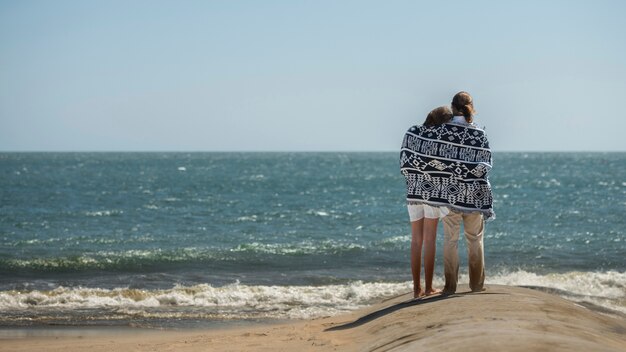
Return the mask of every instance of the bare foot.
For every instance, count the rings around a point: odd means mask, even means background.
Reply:
[[[424,296],[424,291],[419,287],[415,288],[414,289],[414,298],[419,298],[423,296]]]
[[[427,289],[425,293],[425,296],[429,296],[437,294],[440,294],[442,291],[438,289]]]

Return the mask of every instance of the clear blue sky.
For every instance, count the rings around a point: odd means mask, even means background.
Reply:
[[[429,109],[448,103],[455,92],[466,89],[475,97],[478,124],[486,126],[494,151],[626,151],[626,2],[622,1],[288,1],[62,1],[0,0],[0,151],[118,151],[184,150],[188,151],[273,150],[353,151],[398,150],[405,129],[423,121]]]

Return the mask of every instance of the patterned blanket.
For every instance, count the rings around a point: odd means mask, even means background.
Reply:
[[[402,145],[400,160],[401,170],[406,179],[407,193],[407,201],[428,204],[438,206],[446,206],[454,210],[464,212],[480,212],[484,214],[485,219],[494,219],[492,190],[487,177],[492,166],[492,157],[487,138],[483,130],[470,126],[464,126],[453,124],[443,124],[436,126],[413,126],[406,132]]]

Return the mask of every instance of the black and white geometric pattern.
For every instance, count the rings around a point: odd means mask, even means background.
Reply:
[[[420,202],[440,206],[446,206],[464,212],[478,211],[483,213],[486,218],[496,218],[493,209],[493,198],[488,176],[492,166],[492,156],[488,140],[483,130],[470,126],[464,126],[452,124],[443,124],[436,126],[413,126],[406,132],[402,145],[400,157],[400,164],[401,170],[406,179],[407,193],[407,201],[412,202]]]

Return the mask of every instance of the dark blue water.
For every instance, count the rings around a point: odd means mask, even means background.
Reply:
[[[395,294],[409,287],[409,226],[404,200],[404,181],[398,169],[398,153],[0,153],[0,309],[7,316],[4,325],[21,325],[27,321],[83,324],[98,313],[116,324],[126,324],[132,316],[169,321],[173,319],[219,320],[255,317],[286,318],[315,316],[358,307],[385,294]],[[488,282],[550,286],[570,291],[581,285],[591,285],[596,293],[583,298],[616,310],[624,310],[626,293],[626,153],[495,153],[492,177],[497,219],[487,224],[485,241]],[[443,267],[437,264],[438,281]],[[460,259],[466,260],[463,245]]]

